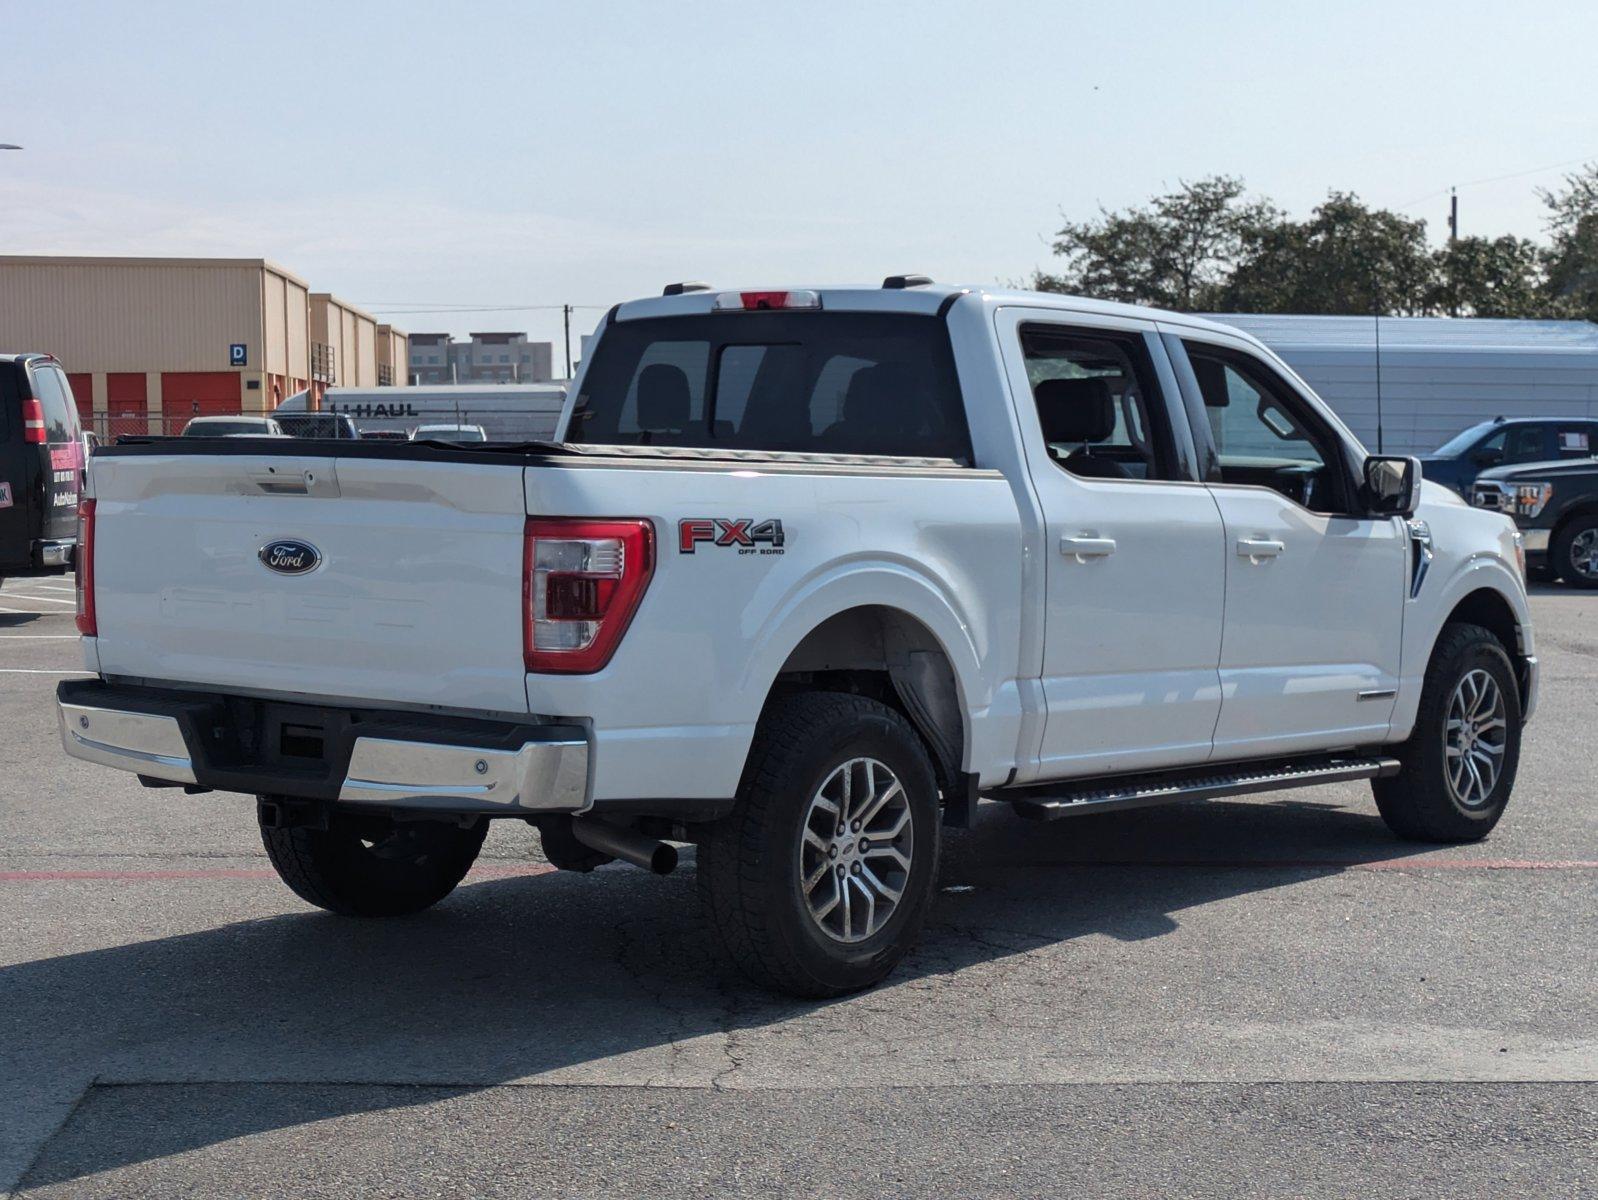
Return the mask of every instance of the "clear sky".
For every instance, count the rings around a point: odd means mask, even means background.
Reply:
[[[0,252],[264,256],[410,330],[524,329],[559,343],[558,312],[414,312],[448,306],[582,305],[576,327],[587,331],[609,304],[683,278],[726,284],[874,281],[915,270],[955,282],[1017,281],[1048,260],[1046,239],[1060,218],[1138,202],[1181,179],[1230,172],[1300,215],[1333,187],[1426,217],[1440,238],[1449,186],[1598,156],[1598,3],[1344,2],[1075,3],[1070,0],[886,3],[625,0],[617,3],[441,3],[262,0],[253,4],[0,0],[9,49],[0,72],[0,139],[26,148],[0,155]],[[1538,234],[1543,216],[1533,188],[1559,182],[1559,169],[1461,188],[1463,232]]]

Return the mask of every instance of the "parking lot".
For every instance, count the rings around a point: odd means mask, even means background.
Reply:
[[[549,871],[528,828],[497,824],[475,871],[452,899],[418,918],[361,924],[308,909],[274,878],[244,797],[153,791],[59,753],[52,696],[56,680],[79,668],[70,578],[7,582],[0,595],[0,1186],[28,1196],[672,1195],[1057,1194],[1104,1196],[1598,1194],[1598,758],[1598,597],[1545,586],[1534,594],[1544,705],[1525,742],[1516,797],[1499,831],[1482,844],[1434,849],[1392,841],[1361,784],[1032,825],[988,805],[976,830],[951,836],[937,905],[924,943],[885,987],[834,1003],[796,1004],[751,991],[721,963],[696,911],[692,863],[665,880],[617,865],[585,877]]]

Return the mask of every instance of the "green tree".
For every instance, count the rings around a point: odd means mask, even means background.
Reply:
[[[1154,197],[1148,205],[1115,212],[1101,209],[1098,219],[1080,223],[1068,222],[1056,233],[1052,251],[1065,260],[1059,274],[1036,272],[1032,285],[1037,289],[1181,310],[1206,309],[1236,262],[1243,245],[1262,228],[1282,218],[1268,202],[1245,200],[1245,185],[1241,179],[1216,175],[1191,183],[1182,181],[1174,192]]]
[[[1539,188],[1539,195],[1550,212],[1546,223],[1552,242],[1548,252],[1545,291],[1553,315],[1576,317],[1598,321],[1598,162],[1566,176],[1563,188],[1551,191]]]
[[[1435,279],[1428,297],[1428,309],[1437,315],[1492,317],[1536,317],[1550,314],[1550,304],[1544,290],[1543,268],[1544,252],[1535,242],[1507,235],[1494,239],[1475,237],[1462,238],[1445,245],[1434,254]]]
[[[1436,265],[1426,240],[1425,222],[1364,205],[1354,194],[1334,192],[1302,222],[1278,220],[1244,241],[1238,265],[1218,295],[1219,306],[1229,311],[1337,314],[1378,312],[1400,315],[1426,314],[1435,285]]]

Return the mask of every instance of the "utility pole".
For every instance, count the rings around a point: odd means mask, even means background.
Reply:
[[[1457,189],[1451,187],[1450,192],[1449,239],[1450,244],[1458,239],[1458,206]]]
[[[569,304],[563,304],[563,311],[566,371],[565,378],[569,381],[572,376],[571,334],[570,326],[573,307]]]

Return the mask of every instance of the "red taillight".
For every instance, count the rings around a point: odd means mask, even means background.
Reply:
[[[47,434],[42,403],[37,397],[27,397],[22,399],[21,406],[25,442],[31,444],[46,444]]]
[[[595,520],[568,518],[532,518],[526,522],[524,553],[524,663],[529,672],[589,673],[602,669],[610,660],[648,586],[654,567],[654,527],[646,520]]]
[[[94,584],[95,509],[96,501],[92,499],[81,499],[78,508],[79,522],[78,541],[75,553],[75,574],[77,607],[76,626],[81,635],[97,637],[97,625]]]

